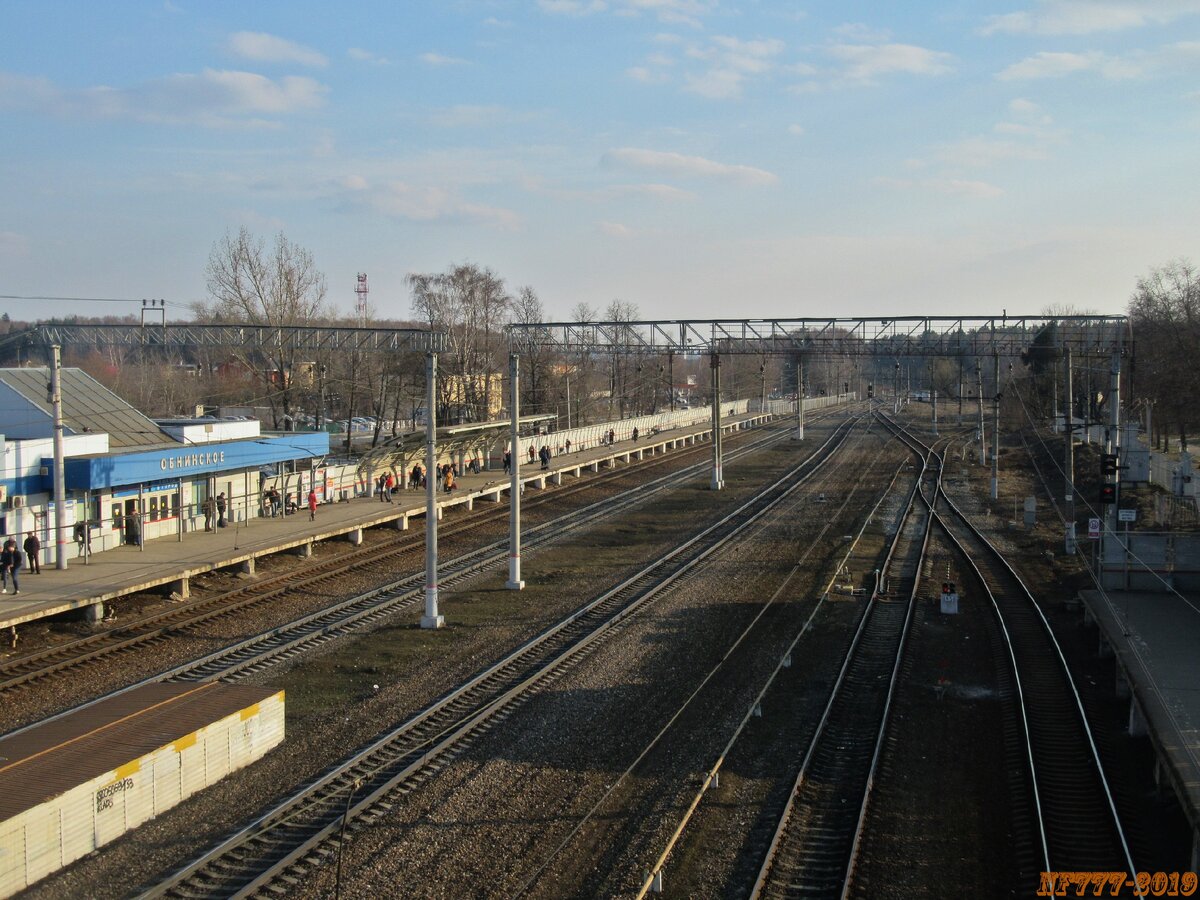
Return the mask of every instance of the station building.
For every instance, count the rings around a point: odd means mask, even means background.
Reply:
[[[295,497],[315,486],[325,501],[323,462],[330,449],[327,432],[262,433],[257,420],[228,421],[207,419],[151,420],[78,368],[61,369],[68,556],[79,556],[79,538],[87,534],[92,553],[154,537],[179,536],[204,527],[204,501],[224,493],[230,525],[263,514],[263,485],[287,484]],[[0,369],[0,444],[4,448],[0,470],[0,532],[21,542],[31,530],[41,539],[43,564],[52,562],[55,544],[53,422],[49,368]]]

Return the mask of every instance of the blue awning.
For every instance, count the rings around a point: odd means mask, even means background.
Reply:
[[[284,461],[323,457],[329,453],[329,434],[325,432],[298,432],[249,439],[201,444],[181,444],[175,448],[87,457],[72,457],[65,460],[66,487],[70,490],[99,490],[197,475],[256,468]],[[52,460],[44,460],[44,464],[52,468]]]

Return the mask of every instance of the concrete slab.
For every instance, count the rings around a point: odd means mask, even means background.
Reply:
[[[1118,696],[1130,696],[1129,730],[1133,736],[1147,734],[1155,746],[1161,765],[1194,829],[1200,827],[1200,693],[1195,688],[1200,669],[1200,597],[1158,593],[1089,591],[1079,593],[1090,619],[1095,621],[1118,664]]]

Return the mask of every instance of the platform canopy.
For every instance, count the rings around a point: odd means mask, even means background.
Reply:
[[[437,428],[436,441],[438,455],[457,456],[460,452],[469,455],[484,454],[511,430],[511,420],[505,420],[441,427]],[[424,429],[398,434],[364,452],[358,463],[358,472],[381,471],[390,468],[405,472],[413,463],[422,461],[428,434]],[[526,430],[557,419],[554,414],[538,414],[520,417],[520,425]]]
[[[513,351],[519,353],[538,346],[565,352],[588,352],[660,354],[676,353],[781,354],[804,351],[868,357],[1017,355],[1035,345],[1051,351],[1069,346],[1074,354],[1101,355],[1127,351],[1132,345],[1128,319],[1123,316],[1003,316],[962,317],[910,317],[681,320],[594,322],[562,322],[509,325],[508,330]]]
[[[447,334],[443,332],[408,328],[351,327],[314,325],[276,326],[241,323],[216,324],[180,323],[111,324],[37,323],[28,330],[13,335],[12,339],[24,338],[26,344],[44,346],[80,346],[157,347],[177,349],[224,348],[260,349],[266,351],[307,351],[378,352],[382,351],[443,352],[447,346]]]

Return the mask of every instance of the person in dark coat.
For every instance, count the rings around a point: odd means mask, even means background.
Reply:
[[[24,549],[30,571],[34,574],[40,574],[40,542],[34,531],[30,531],[23,544]]]
[[[218,494],[216,501],[216,507],[218,516],[217,523],[217,528],[223,528],[227,525],[225,517],[227,507],[227,503],[224,492]]]
[[[14,595],[21,593],[19,589],[18,573],[22,564],[22,553],[17,547],[15,539],[10,538],[4,542],[3,549],[0,553],[0,594],[8,594],[7,579],[11,576]]]

